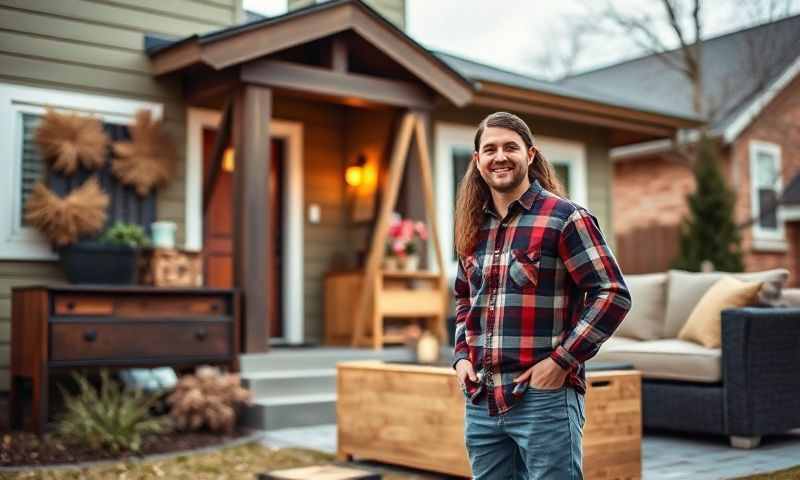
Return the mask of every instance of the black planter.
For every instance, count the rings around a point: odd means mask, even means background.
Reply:
[[[82,242],[62,248],[59,252],[61,265],[69,282],[81,284],[119,284],[124,285],[135,284],[137,280],[139,249],[128,246],[113,245],[89,242]]]

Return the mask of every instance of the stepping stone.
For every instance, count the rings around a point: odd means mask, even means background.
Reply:
[[[319,480],[382,480],[382,475],[362,470],[334,465],[325,465],[321,466],[317,466],[297,468],[274,471],[258,475],[258,480],[306,480],[310,479]]]

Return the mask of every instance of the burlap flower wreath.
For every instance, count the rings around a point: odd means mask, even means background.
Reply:
[[[70,113],[60,113],[48,108],[35,133],[35,140],[39,147],[43,157],[51,163],[53,169],[66,175],[72,175],[80,165],[89,170],[95,170],[103,166],[106,160],[106,150],[109,140],[103,129],[102,124],[97,118]]]
[[[58,246],[64,246],[76,242],[82,235],[92,235],[98,233],[106,223],[106,211],[110,201],[109,197],[101,188],[96,178],[92,176],[79,187],[71,191],[66,197],[62,198],[55,194],[42,183],[37,183],[27,200],[25,214],[26,220],[45,235],[52,243]]]
[[[133,186],[140,196],[146,196],[153,188],[166,185],[172,177],[177,155],[173,144],[168,136],[162,129],[161,121],[152,119],[150,110],[140,110],[136,115],[135,124],[130,127],[131,135],[131,142],[114,142],[113,146],[114,158],[112,164],[112,172],[123,184]]]

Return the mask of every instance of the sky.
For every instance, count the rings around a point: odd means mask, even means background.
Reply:
[[[579,52],[570,71],[574,72],[588,70],[638,56],[643,52],[628,35],[616,33],[582,35],[579,48],[572,48],[576,22],[583,20],[592,22],[598,10],[607,2],[624,14],[648,15],[664,20],[665,14],[658,0],[407,0],[407,33],[418,42],[431,49],[442,51],[505,69],[543,78],[556,78],[565,72],[564,60],[572,50]],[[763,22],[769,15],[800,14],[800,0],[703,0],[704,38],[741,29]],[[245,8],[270,16],[286,12],[286,0],[244,0]],[[678,43],[666,21],[656,21],[662,27],[656,30],[664,46],[674,48]]]

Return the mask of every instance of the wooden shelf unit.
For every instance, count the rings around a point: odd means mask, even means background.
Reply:
[[[357,346],[366,346],[378,349],[387,344],[403,343],[404,339],[403,334],[387,332],[386,327],[389,319],[396,322],[422,321],[425,327],[439,336],[440,342],[444,340],[447,293],[443,287],[442,277],[439,273],[426,271],[412,272],[379,270],[375,277],[368,304],[368,321]],[[330,272],[325,279],[325,342],[329,345],[343,345],[352,344],[359,297],[363,293],[364,271],[359,271]]]

